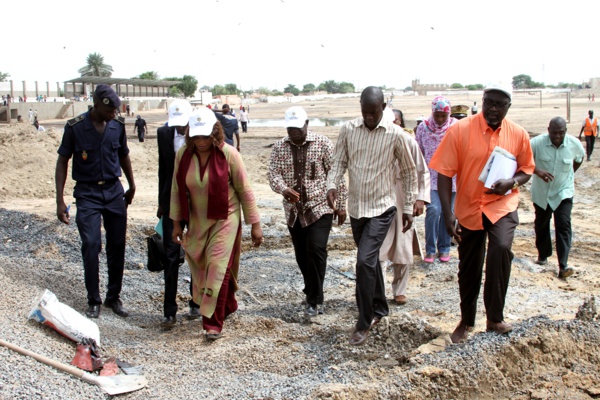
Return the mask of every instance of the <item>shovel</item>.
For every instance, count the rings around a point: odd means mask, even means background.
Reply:
[[[87,382],[98,386],[110,395],[115,395],[134,391],[142,388],[147,385],[147,379],[142,375],[105,376],[98,376],[90,374],[75,367],[61,363],[0,339],[0,345],[4,346],[21,354],[32,357],[38,361],[56,368],[62,371],[75,376]]]

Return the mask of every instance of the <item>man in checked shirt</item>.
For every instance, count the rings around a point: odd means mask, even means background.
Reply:
[[[326,136],[307,130],[309,121],[305,110],[299,106],[292,106],[285,112],[285,125],[288,136],[275,143],[270,157],[269,168],[269,182],[273,191],[282,195],[286,219],[294,247],[296,259],[304,280],[304,292],[306,296],[305,315],[312,316],[323,313],[323,286],[327,261],[327,243],[333,220],[337,217],[338,225],[342,225],[346,218],[345,203],[347,192],[343,180],[340,185],[339,205],[336,211],[327,204],[326,191],[326,181],[331,165],[333,150],[333,144]]]

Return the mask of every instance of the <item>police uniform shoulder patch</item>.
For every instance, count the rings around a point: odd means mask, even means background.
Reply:
[[[115,120],[119,122],[124,125],[125,125],[125,118],[120,116],[116,116],[118,117],[115,117]]]
[[[78,123],[84,120],[84,116],[83,115],[79,115],[78,117],[68,120],[67,122],[69,126],[73,126]]]

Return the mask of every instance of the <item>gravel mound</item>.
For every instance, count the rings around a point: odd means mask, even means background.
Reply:
[[[599,386],[600,324],[597,319],[555,321],[540,315],[516,322],[514,332],[506,336],[478,332],[464,345],[448,345],[448,329],[441,329],[432,316],[449,315],[452,325],[456,311],[455,263],[436,263],[428,267],[414,266],[422,296],[411,308],[390,305],[391,314],[375,327],[365,345],[357,348],[346,344],[356,318],[352,268],[355,256],[347,225],[333,230],[330,245],[325,314],[311,319],[303,315],[301,276],[297,268],[287,230],[280,217],[263,216],[266,247],[250,250],[249,231],[245,226],[238,297],[241,309],[226,321],[223,339],[211,344],[204,339],[200,321],[186,319],[189,273],[185,264],[181,267],[178,324],[171,330],[161,330],[163,275],[145,270],[145,238],[152,228],[142,223],[130,222],[122,299],[132,315],[124,320],[104,307],[97,323],[101,331],[102,353],[142,366],[149,385],[144,389],[120,396],[129,399],[195,398],[200,399],[261,399],[468,398],[529,397],[547,394],[559,397],[586,394]],[[26,319],[35,298],[46,288],[62,302],[83,313],[86,303],[77,227],[73,224],[68,226],[32,214],[0,209],[0,338],[67,364],[75,354],[75,344],[47,327]],[[0,351],[0,398],[87,399],[107,398],[101,389],[2,347]],[[101,286],[106,286],[106,270],[101,267]]]

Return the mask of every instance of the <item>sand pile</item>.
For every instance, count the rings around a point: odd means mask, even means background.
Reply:
[[[54,178],[56,160],[58,156],[57,152],[62,136],[62,132],[50,127],[46,132],[37,132],[32,125],[21,123],[8,125],[0,125],[0,176],[0,200],[11,198],[21,199],[54,197],[55,193]],[[66,188],[70,193],[73,185],[71,181]]]

